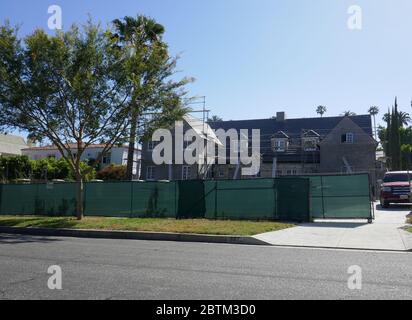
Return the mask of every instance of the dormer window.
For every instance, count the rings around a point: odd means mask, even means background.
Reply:
[[[346,133],[341,136],[341,142],[347,144],[353,144],[354,142],[354,134],[350,132]]]
[[[320,136],[316,131],[312,130],[305,130],[303,134],[302,135],[302,149],[306,152],[314,151],[318,150],[318,145],[320,138]]]
[[[280,131],[274,135],[272,139],[272,148],[274,152],[284,152],[287,150],[288,146],[289,136],[285,133],[282,131]]]
[[[287,140],[285,139],[273,139],[273,151],[278,152],[285,152],[287,148]]]
[[[302,140],[303,144],[303,150],[307,152],[314,151],[318,150],[317,149],[317,145],[319,141],[317,138],[305,138]]]

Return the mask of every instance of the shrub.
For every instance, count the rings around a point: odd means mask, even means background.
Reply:
[[[118,180],[116,181],[124,180],[126,175],[126,166],[120,165],[114,165],[112,164],[97,172],[96,177],[97,179],[106,180]]]

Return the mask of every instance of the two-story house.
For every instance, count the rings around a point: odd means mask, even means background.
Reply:
[[[371,119],[370,115],[326,117],[291,119],[287,119],[284,112],[278,112],[275,118],[268,119],[210,122],[206,125],[214,130],[222,129],[226,131],[233,129],[238,132],[242,129],[247,129],[250,135],[253,129],[260,129],[260,150],[261,158],[260,171],[255,177],[274,177],[288,175],[297,175],[319,173],[345,173],[368,172],[374,177],[375,165],[375,155],[377,143],[373,137]],[[199,175],[199,168],[188,165],[173,165],[157,166],[153,164],[150,153],[153,143],[143,143],[143,152],[142,179],[155,180],[180,180],[205,178],[221,179],[250,178],[250,176],[241,176],[236,164],[227,163],[223,164],[214,164],[206,176]],[[185,120],[185,130],[190,127],[190,123]],[[227,149],[230,143],[226,143]]]

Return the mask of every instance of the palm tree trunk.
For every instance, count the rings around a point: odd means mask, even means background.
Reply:
[[[134,160],[135,150],[135,146],[137,133],[137,129],[138,113],[137,111],[134,107],[132,112],[131,119],[131,128],[130,132],[128,150],[127,161],[126,176],[126,180],[130,180],[129,181],[133,179],[133,170],[135,159]]]

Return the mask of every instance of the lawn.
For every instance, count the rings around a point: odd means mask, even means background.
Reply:
[[[412,224],[412,216],[411,213],[408,217],[407,223]],[[412,227],[406,227],[406,230],[412,233]]]
[[[209,220],[203,219],[190,219],[182,220],[159,218],[121,218],[99,217],[85,217],[81,222],[71,217],[20,216],[0,216],[0,226],[23,227],[63,228],[80,229],[115,230],[140,231],[168,232],[206,234],[225,235],[241,235],[245,236],[258,234],[293,227],[294,225],[285,223],[264,221],[260,222],[252,221]]]

